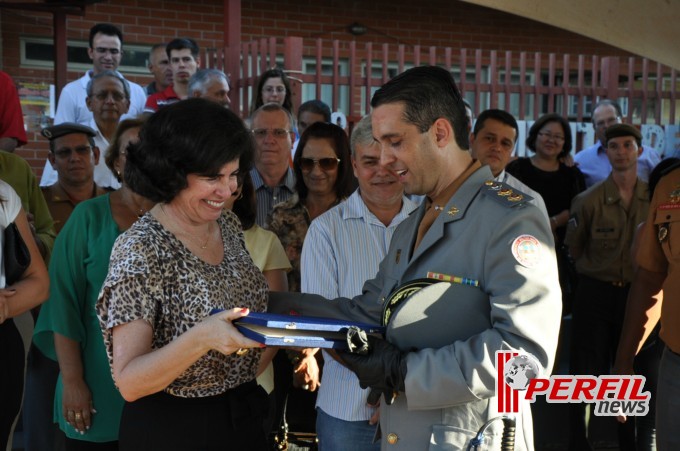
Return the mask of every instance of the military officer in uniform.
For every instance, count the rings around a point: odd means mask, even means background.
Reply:
[[[372,131],[381,148],[380,164],[394,173],[408,194],[425,195],[427,199],[396,230],[388,252],[375,278],[366,282],[361,295],[352,299],[328,300],[312,295],[271,293],[270,311],[316,316],[337,317],[387,325],[386,340],[370,338],[371,349],[367,355],[343,354],[346,363],[357,375],[361,384],[383,394],[380,421],[383,450],[436,450],[465,449],[483,423],[497,416],[495,351],[514,350],[534,355],[543,368],[552,368],[560,321],[561,301],[552,234],[543,214],[523,193],[495,180],[491,171],[472,158],[468,150],[468,133],[464,104],[451,73],[439,67],[417,67],[400,74],[377,91],[372,100]],[[533,433],[529,405],[521,400],[517,423],[516,450],[533,450]],[[406,282],[418,285],[424,277],[429,281],[402,302],[384,306],[393,290]],[[487,432],[485,446],[498,450],[503,425],[495,422]]]
[[[625,124],[614,124],[607,128],[605,146],[612,170],[608,177],[577,196],[573,202],[565,240],[580,276],[573,307],[570,374],[604,375],[610,372],[621,332],[629,286],[633,276],[632,256],[630,250],[637,226],[647,218],[649,204],[648,185],[637,176],[638,157],[642,151],[641,134],[635,127]],[[593,449],[587,437],[587,425],[585,413],[589,406],[582,404],[570,404],[570,450],[585,451]],[[635,449],[635,431],[633,422],[619,426],[619,446],[621,450]]]
[[[661,324],[660,337],[666,345],[659,368],[656,416],[656,443],[659,450],[680,450],[680,417],[677,410],[677,403],[680,396],[680,166],[676,165],[668,170],[656,187],[649,210],[649,215],[641,233],[636,259],[638,266],[631,285],[622,332],[618,348],[614,374],[633,374],[633,363],[636,352],[641,347],[660,318]],[[659,302],[655,296],[663,288],[663,302]]]

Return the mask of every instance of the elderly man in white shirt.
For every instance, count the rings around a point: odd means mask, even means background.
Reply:
[[[380,149],[373,140],[370,117],[366,116],[355,127],[351,137],[352,165],[360,186],[348,199],[317,218],[310,225],[302,250],[302,292],[319,294],[331,299],[339,297],[352,297],[359,294],[365,281],[375,276],[380,262],[387,252],[393,234],[397,226],[417,205],[403,195],[403,188],[394,175],[379,165]],[[367,404],[369,390],[360,388],[357,376],[330,354],[324,351],[325,366],[317,400],[317,432],[320,448],[329,451],[350,449],[354,451],[380,450],[380,442],[373,443],[377,420],[376,407]],[[309,365],[315,366],[316,360],[308,355]]]
[[[87,96],[87,86],[93,76],[108,70],[115,71],[120,77],[124,78],[117,70],[122,58],[123,52],[122,47],[123,35],[119,28],[114,25],[105,23],[100,23],[95,25],[90,29],[88,54],[93,62],[93,68],[85,73],[82,77],[67,84],[63,89],[60,95],[54,120],[54,126],[67,121],[92,127],[93,115],[86,102]],[[128,81],[130,94],[129,101],[129,111],[123,119],[130,117],[134,117],[143,112],[146,96],[144,89],[136,83]],[[57,174],[47,160],[39,186],[49,186],[57,182]]]

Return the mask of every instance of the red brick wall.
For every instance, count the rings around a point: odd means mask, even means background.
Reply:
[[[243,41],[270,36],[282,37],[293,36],[348,40],[353,37],[346,32],[346,25],[357,21],[368,27],[368,33],[355,39],[359,42],[396,43],[442,46],[506,50],[538,51],[576,54],[627,55],[623,51],[578,35],[516,16],[462,2],[447,0],[416,2],[409,0],[346,1],[332,0],[242,0],[242,37]],[[87,40],[89,28],[97,22],[110,22],[121,26],[126,43],[150,45],[180,36],[193,37],[202,48],[221,47],[223,40],[223,0],[166,1],[112,0],[88,6],[84,16],[67,16],[68,38]],[[2,48],[1,69],[9,73],[18,82],[53,82],[53,70],[24,68],[20,66],[20,36],[52,36],[52,16],[48,13],[0,8],[0,24]],[[29,143],[17,151],[40,173],[47,153],[47,143],[33,130],[29,130]],[[144,85],[150,81],[149,76],[129,75],[132,80]],[[78,78],[81,74],[69,71],[69,81]],[[30,0],[25,3],[44,3],[40,0]]]

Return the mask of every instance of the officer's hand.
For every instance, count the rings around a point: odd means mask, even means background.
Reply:
[[[339,353],[340,357],[349,369],[357,375],[361,388],[369,387],[384,394],[386,403],[391,404],[393,400],[393,394],[400,391],[404,391],[404,381],[407,372],[405,354],[393,345],[386,341],[369,335],[368,339],[369,349],[366,355]]]

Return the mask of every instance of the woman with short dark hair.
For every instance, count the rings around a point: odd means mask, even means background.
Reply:
[[[519,158],[508,164],[506,170],[542,196],[546,206],[555,240],[556,249],[558,253],[558,266],[563,293],[563,313],[569,313],[571,300],[575,290],[573,272],[570,260],[563,245],[572,200],[576,195],[585,190],[585,179],[583,174],[577,167],[565,165],[562,161],[570,153],[572,146],[571,130],[567,120],[558,114],[552,113],[540,117],[531,127],[525,144],[535,154],[531,157]]]
[[[100,294],[97,310],[115,382],[125,400],[120,430],[120,449],[266,449],[266,439],[262,427],[263,410],[266,406],[266,393],[254,382],[262,345],[243,336],[231,322],[253,311],[265,311],[267,299],[267,283],[245,249],[239,219],[224,205],[238,185],[239,161],[252,159],[253,146],[250,134],[236,115],[223,107],[203,99],[189,99],[166,107],[151,116],[140,134],[140,141],[128,149],[125,179],[133,190],[158,204],[116,241],[108,273]]]

